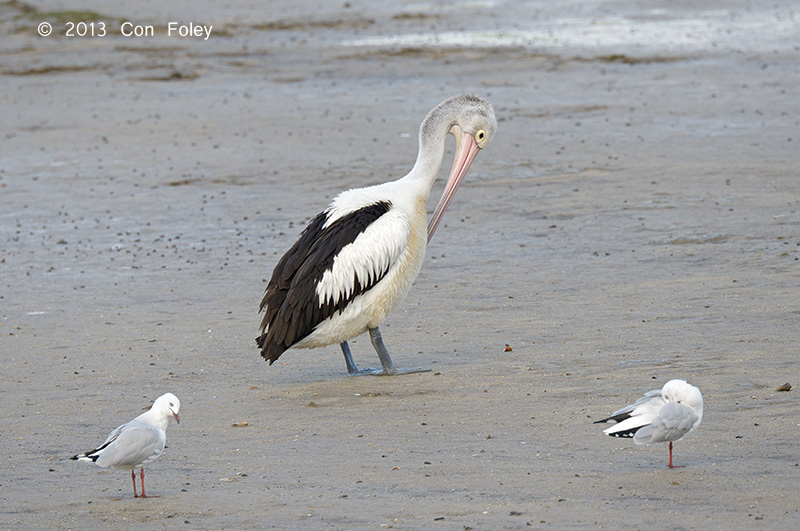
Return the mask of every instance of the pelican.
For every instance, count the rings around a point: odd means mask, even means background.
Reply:
[[[634,403],[613,413],[610,417],[594,422],[601,423],[616,421],[614,425],[604,430],[605,434],[616,437],[632,437],[637,446],[669,441],[669,468],[681,468],[673,464],[673,441],[679,441],[700,424],[703,414],[703,399],[699,389],[683,380],[675,379],[669,381],[660,389],[650,391]]]
[[[350,375],[391,375],[426,371],[430,369],[398,369],[394,365],[378,328],[388,313],[404,299],[421,269],[426,247],[477,153],[491,142],[497,126],[492,106],[486,101],[473,95],[462,94],[446,100],[432,109],[420,126],[418,156],[410,172],[398,180],[372,186],[341,192],[329,206],[309,223],[293,246],[284,254],[274,269],[259,308],[263,315],[257,340],[262,355],[271,365],[289,348],[314,348],[339,343]],[[442,196],[426,228],[426,204],[444,157],[445,141],[449,133],[456,141],[455,159]],[[371,342],[379,357],[381,368],[359,369],[355,364],[347,341],[368,331]]]

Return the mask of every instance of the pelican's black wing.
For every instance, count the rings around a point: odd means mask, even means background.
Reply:
[[[273,271],[260,306],[264,314],[261,324],[261,334],[256,340],[263,357],[272,364],[286,350],[313,332],[316,326],[345,307],[349,301],[368,290],[384,277],[388,269],[378,272],[362,284],[357,277],[352,291],[336,300],[329,299],[321,303],[317,294],[317,286],[321,281],[325,272],[332,269],[335,257],[346,246],[351,243],[372,224],[391,209],[391,203],[382,201],[364,207],[343,216],[326,227],[330,211],[323,212],[316,216],[303,231],[299,239],[280,260]]]

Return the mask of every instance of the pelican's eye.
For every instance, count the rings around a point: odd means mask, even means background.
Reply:
[[[476,132],[475,137],[476,141],[479,143],[485,140],[486,138],[486,134],[485,130],[480,130]]]

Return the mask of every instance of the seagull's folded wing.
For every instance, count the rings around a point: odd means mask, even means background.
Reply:
[[[691,431],[698,419],[697,413],[692,409],[684,405],[670,402],[665,404],[660,410],[657,417],[648,425],[637,431],[634,437],[635,444],[649,444],[679,440]]]
[[[158,457],[164,449],[165,443],[165,434],[156,427],[143,423],[130,423],[118,435],[114,441],[105,448],[97,459],[96,464],[102,467],[129,468],[143,466]]]

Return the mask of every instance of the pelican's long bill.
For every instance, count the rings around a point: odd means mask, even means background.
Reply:
[[[463,180],[470,166],[480,149],[472,135],[466,132],[462,131],[458,125],[454,125],[451,131],[456,140],[456,150],[455,159],[447,182],[441,198],[434,212],[428,225],[428,243],[432,237],[462,180]]]

